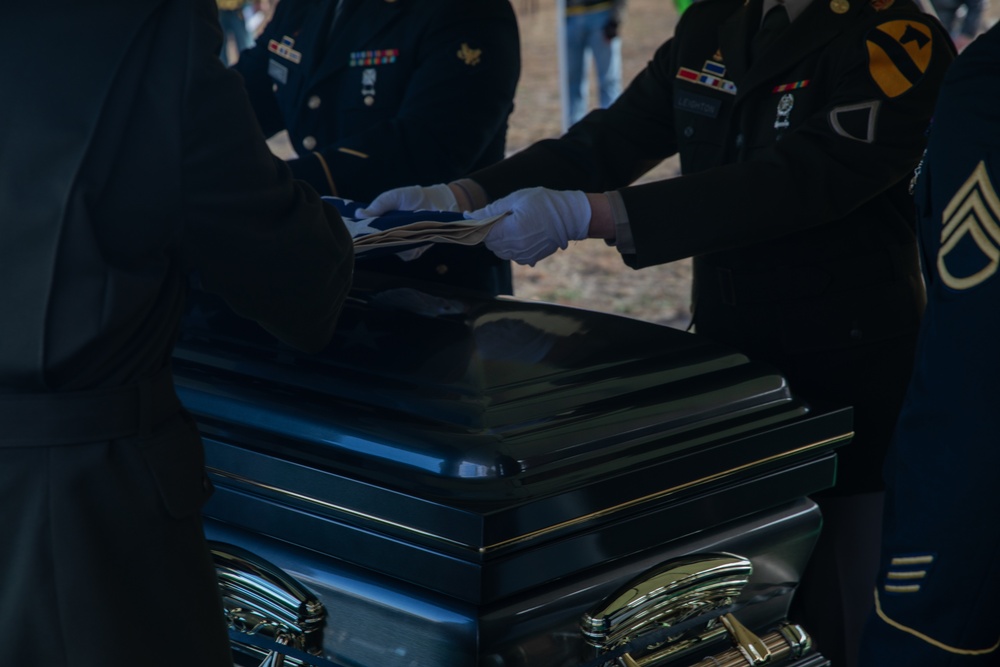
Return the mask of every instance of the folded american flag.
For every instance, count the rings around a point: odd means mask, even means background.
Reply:
[[[372,256],[390,253],[400,253],[433,243],[448,243],[464,245],[475,245],[482,242],[493,223],[504,216],[500,215],[491,218],[475,220],[465,219],[462,213],[429,210],[407,211],[391,211],[381,216],[366,218],[357,216],[357,211],[366,207],[367,203],[327,196],[322,199],[335,206],[340,213],[354,241],[356,257]]]

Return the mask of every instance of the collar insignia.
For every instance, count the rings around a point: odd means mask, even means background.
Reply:
[[[457,53],[457,57],[463,61],[466,65],[473,66],[480,64],[482,50],[478,49],[471,49],[467,43],[463,43]]]

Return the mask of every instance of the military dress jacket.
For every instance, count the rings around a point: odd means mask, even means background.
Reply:
[[[922,301],[914,249],[913,206],[907,190],[910,173],[918,162],[942,75],[955,54],[940,25],[908,0],[814,0],[754,63],[749,56],[751,38],[761,20],[761,0],[703,0],[684,13],[674,34],[610,109],[594,111],[558,140],[543,141],[495,166],[470,175],[494,198],[528,185],[598,191],[620,188],[636,250],[623,258],[635,268],[695,257],[694,316],[697,329],[744,346],[754,343],[781,348],[839,347],[854,344],[858,336],[885,337],[916,329]],[[679,153],[683,177],[626,187],[658,162]],[[781,301],[787,303],[759,326],[733,322],[731,311]]]
[[[1000,374],[1000,357],[996,349],[1000,334],[1000,63],[1000,25],[981,35],[959,56],[945,79],[915,190],[922,260],[928,288],[928,304],[921,330],[914,374],[886,465],[887,499],[884,523],[881,571],[876,590],[878,608],[863,638],[860,667],[896,664],[917,667],[950,667],[997,664],[1000,653],[1000,616],[995,609],[1000,586],[996,555],[1000,540],[1000,497],[996,490],[1000,456],[1000,414],[997,410],[997,379]]]
[[[692,319],[697,332],[778,367],[798,394],[813,402],[854,407],[856,434],[851,447],[841,448],[837,494],[880,489],[880,465],[907,384],[924,297],[916,251],[913,204],[907,184],[921,154],[940,83],[955,51],[939,23],[907,0],[815,0],[751,63],[750,42],[761,21],[762,0],[702,0],[683,13],[674,35],[610,108],[592,112],[560,138],[541,142],[495,166],[469,175],[493,198],[526,186],[620,192],[635,248],[622,259],[635,269],[693,256]],[[682,177],[628,186],[653,166],[679,153]]]
[[[426,185],[448,181],[503,158],[507,124],[520,71],[519,38],[515,16],[508,0],[345,0],[344,12],[331,37],[329,28],[336,2],[328,0],[282,0],[255,48],[243,53],[235,69],[244,75],[253,107],[267,136],[286,129],[298,159],[290,162],[293,172],[324,193],[364,202],[393,187],[416,184]]]

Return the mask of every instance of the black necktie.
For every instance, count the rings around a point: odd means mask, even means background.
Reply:
[[[768,11],[752,41],[751,48],[751,58],[755,61],[767,48],[783,30],[789,26],[790,22],[787,11],[782,4],[777,4]]]
[[[337,30],[346,19],[348,14],[352,11],[357,3],[346,0],[337,0],[329,26],[326,43],[328,46],[333,43]]]

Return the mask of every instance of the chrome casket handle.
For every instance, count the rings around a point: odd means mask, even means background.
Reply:
[[[318,599],[299,582],[276,566],[249,551],[230,544],[211,541],[209,545],[215,566],[226,619],[230,629],[248,635],[255,635],[266,638],[275,644],[271,652],[246,644],[240,646],[249,654],[266,656],[263,665],[299,664],[294,660],[285,661],[280,648],[284,646],[315,656],[322,655],[322,632],[326,611]]]
[[[603,655],[615,651],[605,664],[623,667],[654,667],[675,661],[728,634],[734,648],[697,663],[699,667],[753,667],[803,655],[811,649],[811,641],[799,626],[787,625],[761,638],[743,626],[727,609],[733,606],[748,582],[753,569],[749,559],[729,553],[703,553],[671,560],[633,579],[586,614],[581,621],[581,632],[595,662]],[[623,654],[626,645],[641,645],[645,636],[650,638],[639,657],[633,649]],[[706,616],[704,623],[697,622],[700,616]],[[678,628],[676,634],[669,631],[674,627]]]

